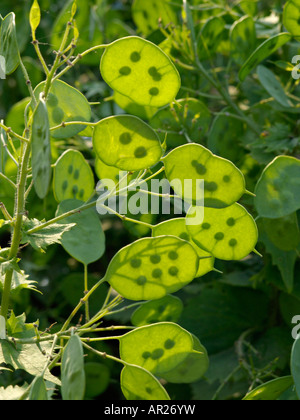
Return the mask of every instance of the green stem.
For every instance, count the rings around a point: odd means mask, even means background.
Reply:
[[[11,246],[9,256],[9,260],[16,258],[18,253],[19,247],[21,240],[21,233],[22,227],[23,217],[25,210],[25,199],[26,187],[28,164],[30,156],[31,149],[30,144],[25,143],[25,147],[23,157],[19,172],[19,181],[17,187],[16,203],[15,214],[15,223],[13,231],[12,236]],[[5,276],[4,285],[2,294],[1,309],[0,315],[4,317],[5,321],[7,319],[10,297],[11,286],[13,274],[13,270],[8,270]]]
[[[55,76],[54,80],[58,80],[59,79],[66,73],[70,70],[70,68],[74,67],[77,63],[79,61],[85,56],[94,51],[107,48],[110,44],[104,44],[102,45],[96,46],[91,48],[80,54],[72,61],[68,64],[68,66]]]
[[[84,264],[84,294],[87,295],[89,289],[88,284],[88,265],[86,264]],[[90,319],[89,308],[89,303],[87,300],[85,304],[85,309],[86,321],[87,323]]]
[[[106,282],[106,278],[104,277],[94,285],[92,289],[81,299],[79,303],[74,309],[66,321],[61,330],[61,332],[62,332],[66,331],[70,324],[72,320],[76,315],[78,312],[82,307],[87,302],[90,297],[98,288],[101,285],[105,282]]]
[[[80,213],[85,210],[87,210],[96,206],[97,202],[95,200],[94,202],[87,204],[63,214],[57,217],[34,228],[27,231],[27,234],[32,234],[36,233],[49,226],[53,224],[61,221],[69,217],[78,213]]]

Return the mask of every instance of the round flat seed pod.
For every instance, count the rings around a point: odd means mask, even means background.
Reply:
[[[187,225],[187,228],[193,240],[197,245],[213,255],[216,258],[223,260],[240,260],[246,257],[254,250],[258,240],[258,230],[255,222],[251,215],[240,205],[236,203],[231,206],[224,209],[205,209],[205,215],[204,220],[199,221],[199,224]],[[194,212],[195,208],[191,207],[188,213],[187,217],[195,217]]]
[[[192,281],[196,276],[198,269],[198,256],[193,246],[187,242],[172,236],[164,236],[162,237],[141,239],[122,249],[115,255],[108,268],[106,275],[106,279],[117,292],[126,298],[134,301],[159,299],[170,293],[174,293]]]
[[[52,174],[51,164],[52,158],[51,154],[50,131],[47,107],[44,101],[41,98],[33,115],[31,136],[32,150],[32,172],[35,191],[40,199],[44,199],[48,192]]]
[[[193,347],[194,343],[191,334],[176,324],[170,323],[159,323],[154,325],[142,327],[120,337],[120,353],[121,359],[128,363],[141,366],[155,375],[161,375],[172,370],[185,360],[189,353],[193,351]]]
[[[193,144],[189,144],[179,147],[170,152],[163,160],[165,167],[166,176],[169,182],[179,180],[178,186],[174,185],[174,191],[187,202],[195,205],[199,199],[199,183],[197,186],[197,180],[204,180],[204,203],[205,207],[224,208],[231,205],[239,200],[246,190],[245,179],[240,170],[230,161],[214,155],[207,149],[201,145]],[[184,188],[186,179],[192,181],[191,187]]]
[[[147,302],[141,305],[133,314],[131,320],[132,324],[136,326],[142,326],[164,321],[171,322],[176,322],[178,321],[183,310],[183,305],[182,301],[178,298],[172,295],[168,295],[164,297],[164,298]]]
[[[52,83],[46,102],[48,110],[50,126],[51,128],[56,127],[65,122],[81,121],[88,122],[91,120],[91,109],[87,100],[83,94],[71,86],[60,80],[57,80]],[[59,139],[71,137],[81,132],[85,129],[85,124],[81,125],[73,125],[60,128],[51,132],[51,136]],[[45,82],[43,82],[37,86],[34,93],[38,100],[40,93],[42,93],[45,87]]]
[[[153,116],[158,110],[158,108],[149,106],[142,106],[137,104],[129,98],[128,97],[123,95],[118,92],[114,92],[114,100],[117,105],[127,113],[131,115],[133,115],[142,119],[143,120],[150,120]]]
[[[113,184],[116,185],[120,182],[120,180],[124,178],[127,173],[127,185],[131,180],[135,179],[138,173],[132,174],[132,175],[127,172],[128,171],[123,171],[116,167],[107,165],[98,158],[96,156],[95,165],[95,170],[96,174],[100,180],[109,180],[111,185],[105,184],[107,188],[107,190],[110,190],[114,188]],[[125,184],[126,180],[124,180]],[[122,184],[123,186],[123,182],[122,180]]]
[[[207,352],[204,346],[200,342],[196,336],[192,335],[194,342],[194,350],[187,357],[184,361],[173,370],[163,375],[164,379],[171,383],[192,383],[197,381],[202,378],[208,369],[209,365],[209,360]]]
[[[181,83],[179,73],[167,55],[158,47],[154,44],[139,37],[125,37],[109,45],[102,57],[100,69],[103,78],[108,85],[114,90],[128,97],[139,105],[155,107],[162,107],[174,101],[179,90]]]
[[[255,205],[258,212],[261,217],[273,219],[284,217],[289,215],[296,211],[300,208],[300,160],[293,157],[283,156],[279,156],[272,161],[265,169],[257,184],[255,192]]]
[[[163,153],[159,138],[152,128],[137,117],[125,115],[119,115],[101,120],[95,127],[93,137],[93,143],[94,149],[99,159],[107,165],[112,166],[127,171],[135,171],[150,167],[157,163],[160,159]]]
[[[64,153],[60,157],[56,163],[54,171],[54,175],[53,186],[55,198],[58,202],[61,202],[68,199],[76,199],[86,201],[91,197],[95,189],[94,175],[89,165],[80,152],[75,150],[69,150]]]
[[[287,30],[295,37],[299,40],[300,36],[300,1],[298,0],[289,0],[285,5],[283,15],[283,23]]]
[[[196,277],[200,277],[206,274],[214,269],[214,265],[215,259],[211,254],[198,247],[192,240],[187,228],[186,222],[186,218],[178,218],[163,222],[155,226],[153,230],[153,236],[156,237],[156,236],[171,235],[176,236],[183,240],[190,241],[195,248],[200,260],[199,263],[199,268]]]
[[[138,400],[153,400],[157,401],[166,400],[170,400],[170,398],[165,390],[161,384],[152,374],[141,367],[128,365],[124,367],[121,373],[121,388],[124,395],[126,399],[131,401]]]

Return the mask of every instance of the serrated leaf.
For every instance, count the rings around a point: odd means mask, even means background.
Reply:
[[[22,270],[18,272],[14,270],[13,272],[11,288],[11,293],[14,294],[20,293],[18,292],[23,289],[28,289],[34,291],[38,291],[36,287],[37,282],[29,279],[29,275],[28,275]],[[0,292],[3,288],[4,282],[4,276],[0,276]]]
[[[27,234],[28,230],[35,228],[41,225],[42,223],[36,219],[31,219],[26,222],[25,227],[25,231],[22,237],[22,243],[29,243],[35,249],[41,251],[46,251],[47,247],[56,243],[61,244],[62,240],[63,234],[71,230],[71,229],[77,225],[74,223],[65,224],[61,224],[55,223],[51,225],[46,227],[35,233],[31,234]]]
[[[22,345],[18,344],[16,346],[6,340],[0,340],[0,364],[4,363],[11,366],[15,369],[20,369],[24,370],[30,374],[34,376],[38,376],[42,374],[45,368],[48,358],[42,353],[41,349],[45,351],[45,352],[50,351],[52,346],[51,343],[41,343],[39,347],[34,344],[26,344]],[[46,370],[44,377],[51,382],[60,385],[60,381],[56,377],[51,374],[49,370]]]
[[[11,385],[5,388],[3,387],[0,388],[0,400],[3,401],[18,401],[26,392],[28,387],[25,385],[21,387],[19,386],[13,386]]]

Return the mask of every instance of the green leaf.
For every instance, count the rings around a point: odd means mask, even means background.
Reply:
[[[59,126],[64,122],[89,122],[91,119],[91,109],[87,100],[83,94],[71,86],[60,80],[55,80],[51,85],[46,102],[48,110],[50,126],[51,128]],[[78,124],[60,128],[51,132],[51,136],[58,139],[69,138],[79,133],[85,129],[85,125]],[[45,87],[45,82],[43,82],[35,88],[34,93],[37,100],[38,100]]]
[[[36,219],[26,221],[24,227],[25,231],[23,232],[22,239],[22,243],[29,243],[35,250],[44,251],[46,250],[48,246],[58,243],[58,244],[62,244],[62,240],[63,234],[71,230],[75,226],[75,223],[61,224],[55,223],[42,229],[35,233],[31,234],[27,234],[28,230],[35,228],[43,224]]]
[[[252,53],[256,47],[256,31],[254,21],[252,17],[248,16],[244,16],[235,22],[232,27],[230,33],[230,42],[231,56],[236,63],[242,66],[248,58],[250,53]]]
[[[55,198],[58,202],[61,202],[68,199],[77,199],[83,201],[89,200],[95,191],[95,182],[92,170],[82,153],[77,150],[69,149],[60,156],[55,165],[54,171],[53,186]]]
[[[36,287],[37,282],[29,279],[29,275],[25,274],[26,273],[22,270],[18,272],[14,270],[13,273],[11,289],[11,293],[13,294],[17,294],[23,289],[28,289],[34,291],[38,291]],[[4,276],[0,276],[0,291],[2,291],[4,286]]]
[[[134,312],[131,318],[132,324],[138,327],[155,323],[159,322],[163,322],[167,321],[176,323],[179,319],[183,310],[183,304],[181,300],[177,297],[170,295],[168,295],[160,299],[150,301],[143,304]]]
[[[282,85],[275,76],[274,73],[264,66],[260,65],[257,70],[258,77],[260,82],[264,88],[269,94],[273,98],[284,107],[289,107],[293,106],[292,102],[288,98]]]
[[[285,27],[294,37],[298,39],[300,36],[300,26],[299,22],[300,18],[300,1],[298,0],[290,0],[285,4],[283,14],[283,23]]]
[[[40,343],[40,346],[30,344],[26,344],[22,345],[18,344],[16,346],[6,340],[0,340],[0,365],[4,363],[11,366],[15,369],[20,369],[24,370],[30,374],[34,376],[40,376],[44,371],[48,359],[45,355],[47,352],[51,350],[52,344],[50,343]],[[58,385],[60,385],[60,381],[53,375],[51,374],[49,370],[46,370],[44,377],[45,379]],[[42,352],[42,351],[46,352],[44,355]]]
[[[39,5],[38,0],[34,0],[30,12],[29,19],[32,32],[32,36],[33,40],[36,40],[36,35],[35,37],[36,30],[38,27],[40,23],[41,17],[41,13]]]
[[[3,20],[1,25],[0,36],[0,56],[3,56],[5,60],[5,71],[7,75],[11,74],[16,70],[20,63],[20,56],[16,34],[15,15],[14,13],[9,13]]]
[[[26,323],[26,317],[25,313],[16,317],[14,313],[15,312],[12,312],[9,319],[7,320],[6,324],[7,332],[8,336],[20,339],[32,338],[36,336],[34,325],[33,323]],[[38,324],[38,322],[35,323]]]
[[[260,216],[266,218],[275,219],[286,216],[294,212],[300,208],[300,161],[294,157],[284,156],[278,156],[266,167],[257,184],[255,192],[256,196],[255,201],[256,208]]]
[[[258,387],[252,391],[242,399],[248,401],[254,400],[267,401],[273,401],[278,400],[279,397],[293,385],[293,379],[290,375],[286,377],[281,377],[266,383]]]
[[[183,240],[189,241],[195,248],[200,260],[199,265],[198,271],[195,277],[200,277],[206,274],[214,269],[214,265],[215,259],[211,254],[198,247],[192,240],[188,231],[186,222],[186,218],[177,218],[175,219],[169,220],[161,223],[153,228],[153,235],[154,237],[166,235],[171,235],[176,236]]]
[[[40,199],[44,199],[48,192],[50,184],[52,172],[51,165],[52,160],[50,138],[50,128],[49,124],[48,111],[44,101],[41,97],[34,112],[33,117],[31,137],[32,151],[32,172],[35,190]]]
[[[114,257],[109,266],[105,277],[112,287],[120,294],[126,298],[134,301],[159,299],[163,297],[167,294],[176,292],[189,283],[195,278],[198,268],[198,257],[193,246],[187,242],[175,237],[169,236],[154,238],[146,238],[139,240],[128,246],[120,250]]]
[[[121,388],[124,395],[127,400],[153,400],[157,401],[166,400],[171,400],[166,391],[158,380],[149,372],[143,368],[138,366],[131,366],[127,365],[129,366],[125,366],[121,373]]]
[[[65,233],[62,238],[62,245],[67,252],[75,259],[87,265],[100,259],[103,255],[105,251],[105,236],[103,232],[101,223],[95,209],[90,209],[74,214],[66,219],[68,222],[76,224],[70,231]],[[56,214],[59,216],[77,208],[78,208],[84,204],[83,202],[76,200],[67,200],[60,203]]]
[[[84,367],[84,358],[83,347],[80,338],[76,335],[72,335],[65,349],[63,354],[61,371],[62,389],[62,394],[63,400],[72,401],[79,401],[84,399],[85,391],[85,385],[86,383]]]
[[[30,400],[37,401],[48,401],[48,397],[47,390],[43,376],[37,376],[33,381],[31,385],[30,391],[28,399]]]
[[[164,379],[171,383],[176,383],[180,384],[185,383],[192,383],[197,381],[202,378],[208,369],[209,365],[209,361],[206,349],[200,342],[198,338],[193,335],[194,345],[194,350],[187,357],[184,361],[173,370],[162,375]]]
[[[118,40],[108,46],[102,57],[100,69],[103,78],[111,88],[128,97],[139,105],[157,107],[162,107],[174,101],[179,90],[181,82],[179,74],[175,67],[167,55],[158,47],[150,42],[138,37],[126,37]]]
[[[132,17],[139,31],[145,35],[149,35],[159,27],[159,24],[166,26],[170,24],[177,24],[178,22],[177,14],[176,14],[174,6],[167,0],[134,0],[132,4]]]
[[[175,192],[187,202],[195,205],[198,197],[199,199],[197,180],[204,180],[204,203],[205,207],[209,207],[222,208],[227,207],[239,200],[246,190],[244,176],[232,162],[214,155],[207,149],[201,145],[193,144],[189,144],[177,148],[170,152],[163,160],[167,179],[171,182],[175,180],[180,180],[181,182],[173,186]],[[185,180],[192,180],[193,185],[184,188]]]
[[[150,167],[157,163],[160,159],[163,153],[159,139],[156,133],[145,123],[137,117],[124,115],[107,118],[99,122],[94,129],[93,140],[94,149],[99,158],[107,165],[116,167],[126,171],[135,171]]]
[[[159,132],[161,131],[160,137],[163,142],[167,134],[167,144],[169,148],[176,147],[186,143],[188,139],[196,142],[200,142],[206,134],[210,126],[211,118],[211,113],[205,104],[197,99],[189,98],[177,100],[177,102],[158,111],[150,120],[150,125]]]
[[[204,220],[200,220],[197,224],[197,214],[195,217],[195,208],[192,206],[187,215],[187,218],[196,218],[192,224],[188,224],[187,228],[194,242],[201,248],[210,253],[216,258],[224,260],[240,260],[246,257],[254,250],[258,240],[258,230],[255,222],[251,215],[240,205],[236,203],[231,206],[224,209],[206,209],[205,212]]]
[[[246,62],[241,69],[239,73],[239,77],[241,81],[244,81],[246,78],[255,67],[267,58],[274,53],[280,48],[291,40],[291,35],[287,33],[281,33],[268,39],[261,44],[252,54]]]
[[[173,369],[184,361],[188,355],[193,349],[193,340],[192,335],[176,324],[168,323],[161,323],[139,328],[121,337],[120,338],[120,353],[121,359],[127,363],[140,366],[154,374],[160,376]]]

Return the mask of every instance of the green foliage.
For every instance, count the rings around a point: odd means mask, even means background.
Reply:
[[[33,0],[29,2],[1,0],[0,26],[0,335],[0,400],[192,400],[299,400],[300,229],[300,153],[298,44],[300,37],[299,0],[272,2],[243,0],[238,2],[187,0],[67,0]],[[163,186],[169,183],[171,187],[167,193]]]

